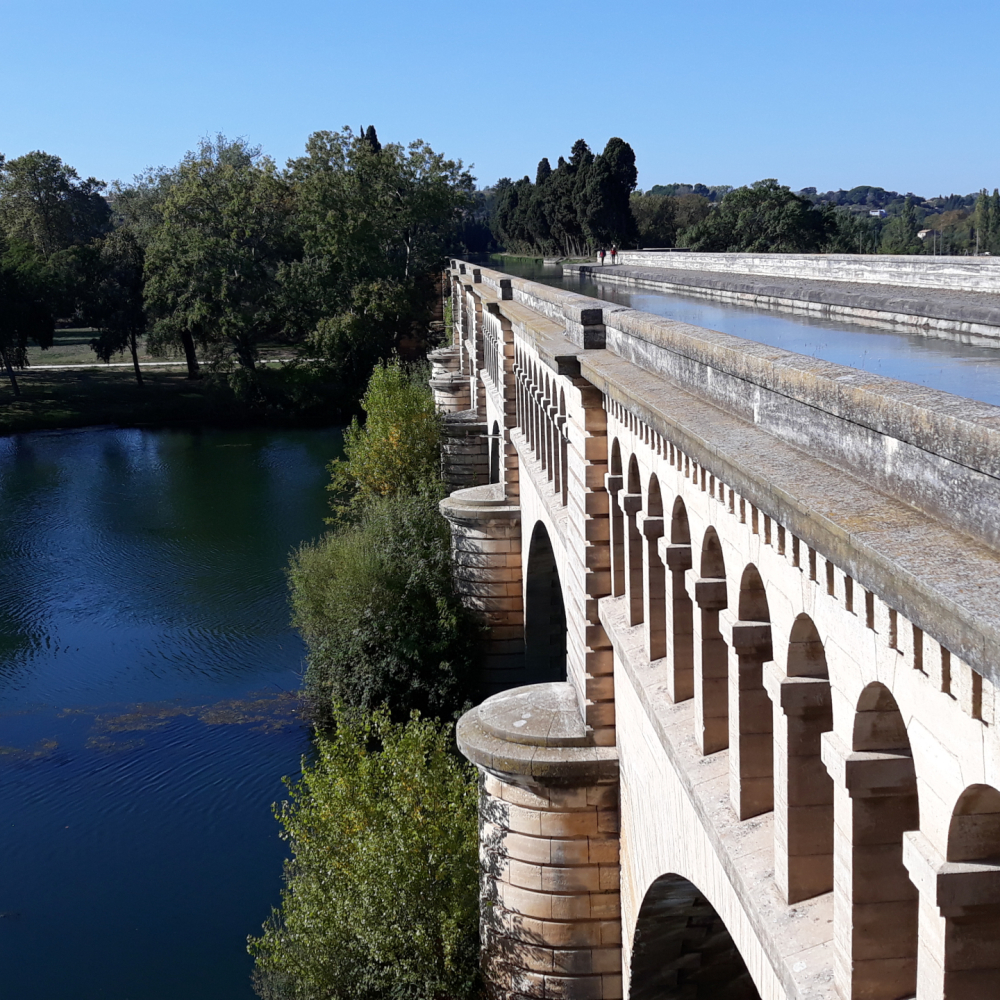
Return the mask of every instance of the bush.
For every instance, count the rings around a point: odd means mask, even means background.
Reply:
[[[416,495],[400,495],[373,499],[363,507],[358,521],[346,523],[317,542],[301,547],[293,557],[289,572],[294,621],[308,645],[307,693],[321,718],[335,701],[370,710],[385,703],[397,717],[404,717],[414,708],[433,715],[451,716],[460,710],[473,692],[480,626],[456,596],[451,575],[449,526],[438,510],[438,493],[426,490]]]
[[[397,359],[386,365],[378,365],[373,370],[362,403],[367,418],[363,426],[355,419],[345,432],[344,445],[346,460],[336,460],[331,465],[333,492],[351,491],[363,502],[371,498],[416,492],[430,484],[440,484],[440,422],[428,383],[429,374],[424,365],[407,368]]]
[[[250,952],[256,957],[255,988],[267,1000],[434,1000],[471,998],[478,993],[478,867],[476,771],[453,754],[451,728],[414,715],[406,724],[393,724],[384,710],[365,717],[338,712],[333,736],[317,738],[315,763],[305,766],[302,781],[290,785],[291,800],[275,810],[293,850],[280,909],[273,911],[261,937],[250,940]]]

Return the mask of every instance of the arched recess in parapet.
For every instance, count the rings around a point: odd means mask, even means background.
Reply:
[[[716,911],[694,884],[678,875],[666,874],[653,881],[641,904],[634,934],[630,970],[630,1000],[761,1000],[758,991],[728,930]]]
[[[494,421],[490,435],[489,484],[497,484],[501,482],[500,449],[500,428],[498,422]]]
[[[644,539],[644,587],[645,601],[644,618],[647,624],[646,637],[646,654],[650,661],[659,659],[667,655],[666,618],[666,591],[665,568],[659,552],[660,538],[664,535],[663,506],[658,477],[653,473],[648,482],[644,506],[645,516],[642,527]]]
[[[764,685],[763,664],[773,659],[769,607],[761,575],[753,564],[748,564],[742,573],[738,603],[738,619],[733,628],[733,646],[736,657],[730,737],[731,802],[739,818],[743,820],[770,811],[774,804],[773,733],[773,712],[771,702]]]
[[[535,526],[531,537],[525,583],[525,683],[541,683],[566,680],[567,627],[563,596],[554,552],[545,526],[539,521]]]
[[[695,673],[696,723],[696,737],[703,754],[710,754],[727,748],[729,744],[728,680],[728,646],[719,629],[719,614],[728,606],[725,567],[721,543],[714,527],[709,527],[704,536],[700,560],[700,578],[696,586],[696,598],[700,612],[700,662]]]
[[[984,873],[979,875],[982,898],[972,893],[941,908],[945,921],[944,971],[944,997],[949,998],[1000,998],[1000,909],[995,895],[985,883],[992,876]],[[1000,791],[991,785],[975,784],[965,789],[955,807],[950,825],[947,849],[947,862],[1000,866]]]
[[[563,506],[568,505],[568,437],[565,427],[567,415],[565,391],[560,387],[558,412],[559,422],[556,431],[558,446],[558,479],[557,488]]]
[[[644,620],[643,575],[643,542],[638,519],[643,500],[641,489],[641,480],[637,458],[633,454],[629,462],[626,489],[622,502],[626,524],[625,540],[626,558],[626,589],[628,609],[628,622],[630,626],[642,624]]]
[[[612,595],[621,596],[625,594],[625,537],[624,519],[621,504],[621,497],[624,491],[623,472],[620,443],[616,437],[612,445],[610,457],[610,467],[608,487],[609,496],[612,572]]]
[[[894,697],[886,685],[875,683],[866,686],[859,699],[854,721],[852,755],[847,776],[849,796],[850,823],[837,822],[835,835],[850,834],[848,884],[834,889],[851,902],[850,929],[852,981],[849,995],[869,997],[873,1000],[894,1000],[915,995],[918,942],[918,894],[902,861],[902,833],[919,828],[917,785],[906,727]]]
[[[822,734],[833,728],[831,691],[824,646],[812,619],[801,613],[794,621],[789,640],[786,662],[786,677],[781,683],[781,723],[775,737],[776,758],[775,787],[775,847],[776,879],[787,903],[795,903],[829,891],[833,888],[833,783],[821,759]]]
[[[672,688],[670,692],[674,702],[690,699],[694,694],[694,658],[693,603],[687,589],[685,577],[686,571],[692,567],[690,528],[685,504],[678,495],[673,503],[669,533],[670,544],[667,550],[668,588],[667,604],[670,614],[667,633],[672,648],[668,650],[672,672]]]

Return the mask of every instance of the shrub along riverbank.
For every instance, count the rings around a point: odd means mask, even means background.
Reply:
[[[478,995],[478,850],[475,769],[456,753],[452,723],[475,695],[481,627],[456,596],[450,572],[450,531],[437,506],[445,490],[440,478],[440,427],[423,368],[406,369],[399,361],[375,368],[363,400],[366,424],[353,423],[345,435],[345,461],[332,463],[332,529],[324,538],[301,547],[292,559],[289,575],[294,620],[309,647],[305,691],[316,722],[314,761],[304,762],[302,782],[291,785],[291,799],[275,811],[292,850],[281,905],[249,947],[256,960],[255,987],[265,1000],[389,1000],[470,1000]]]

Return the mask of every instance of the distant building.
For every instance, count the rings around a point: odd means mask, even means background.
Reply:
[[[869,216],[877,218],[884,218],[887,216],[887,212],[883,209],[874,209],[869,211]]]

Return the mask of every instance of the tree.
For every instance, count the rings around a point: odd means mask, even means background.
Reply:
[[[669,248],[675,245],[678,229],[677,220],[676,199],[670,196],[635,193],[630,198],[630,206],[636,225],[640,247]]]
[[[271,160],[241,139],[231,141],[220,135],[214,140],[204,140],[181,163],[162,203],[162,224],[156,228],[146,249],[146,304],[155,318],[149,345],[154,352],[180,342],[184,347],[191,378],[197,375],[194,341],[211,350],[219,361],[234,359],[251,373],[255,368],[261,339],[286,333],[290,324],[283,303],[279,273],[282,265],[300,254],[293,229],[293,192]]]
[[[345,432],[344,445],[346,460],[333,462],[334,481],[330,488],[336,493],[348,491],[363,502],[375,497],[418,492],[422,486],[440,481],[440,444],[441,422],[427,385],[428,372],[424,364],[408,371],[397,359],[393,363],[377,365],[371,375],[362,405],[367,417],[363,426],[355,418]]]
[[[136,380],[142,386],[143,380],[138,359],[138,339],[146,330],[146,314],[144,306],[144,277],[145,253],[135,233],[130,228],[119,228],[100,240],[96,248],[97,278],[85,301],[84,314],[86,321],[99,331],[99,336],[91,341],[91,347],[102,361],[109,362],[115,354],[122,354],[127,348],[132,358]]]
[[[636,186],[637,176],[634,152],[629,144],[616,137],[609,140],[603,152],[588,164],[580,185],[580,212],[584,229],[591,245],[634,245],[639,235],[630,205],[630,195]]]
[[[304,243],[303,257],[282,269],[285,310],[300,327],[317,331],[310,341],[314,349],[338,351],[337,357],[322,355],[337,365],[345,342],[375,345],[377,357],[385,357],[403,337],[425,335],[434,285],[432,278],[458,244],[474,202],[474,181],[459,161],[449,160],[420,140],[409,145],[371,143],[372,128],[363,138],[346,129],[340,132],[316,132],[308,139],[305,156],[289,163],[288,179],[296,198],[296,218]],[[372,364],[352,366],[358,381],[342,381],[345,396],[357,398]]]
[[[911,254],[920,252],[921,244],[917,237],[919,227],[913,198],[909,196],[905,199],[903,208],[900,214],[890,219],[883,228],[878,252],[885,254]]]
[[[828,239],[834,220],[772,178],[729,191],[704,220],[683,234],[683,243],[695,250],[722,252],[744,252],[753,253],[786,252],[817,253]]]
[[[104,183],[92,177],[82,181],[75,170],[56,156],[40,151],[34,151],[8,162],[0,158],[0,230],[8,239],[22,242],[33,247],[44,259],[75,245],[85,244],[110,229],[110,208],[101,194],[105,187]]]
[[[475,769],[454,753],[452,729],[414,714],[408,722],[393,724],[384,710],[366,716],[338,710],[330,734],[316,736],[313,760],[303,762],[303,779],[290,786],[290,799],[274,810],[292,849],[280,909],[274,910],[260,937],[250,939],[249,950],[256,960],[254,986],[265,1000],[383,1000],[394,997],[416,1000],[470,1000],[477,995],[479,932],[477,785]]]
[[[50,299],[48,292],[51,281],[51,270],[33,247],[21,241],[9,241],[0,237],[0,359],[9,379],[14,396],[20,396],[20,389],[13,369],[27,367],[27,347],[31,341],[44,348],[52,345],[55,322],[49,303]]]

